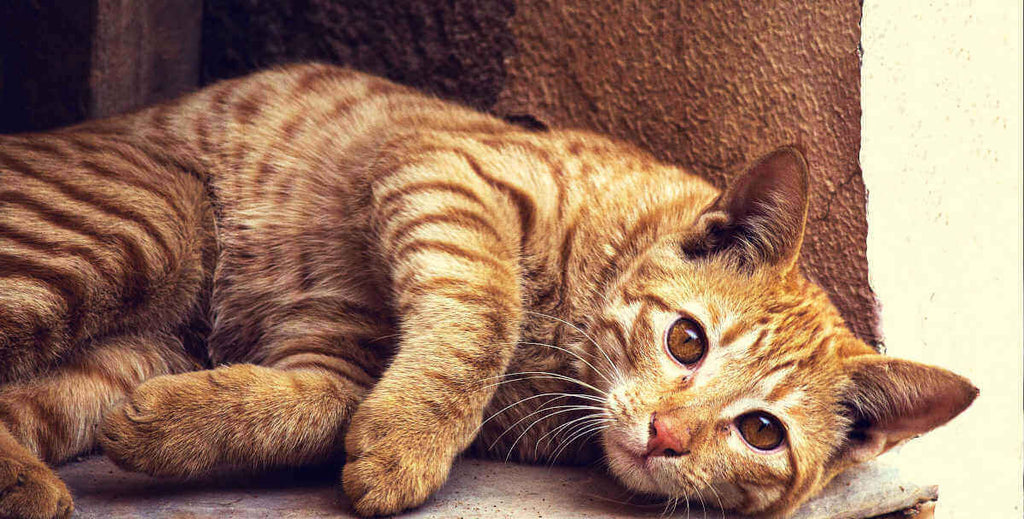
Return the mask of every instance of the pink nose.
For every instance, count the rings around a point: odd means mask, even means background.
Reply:
[[[646,456],[650,457],[657,456],[675,457],[690,454],[691,432],[690,428],[672,422],[671,417],[665,418],[658,417],[656,413],[652,413],[649,429],[649,438]]]

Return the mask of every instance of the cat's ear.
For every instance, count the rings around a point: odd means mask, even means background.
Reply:
[[[742,263],[754,266],[771,265],[787,271],[796,263],[803,240],[808,208],[808,176],[806,160],[796,148],[786,147],[777,150],[760,159],[750,169],[733,180],[725,191],[698,219],[695,226],[695,239],[684,245],[688,253],[709,254],[724,252],[735,253]]]
[[[967,379],[942,368],[875,354],[855,356],[846,361],[846,368],[851,384],[842,400],[853,422],[853,427],[838,455],[836,461],[843,465],[863,462],[872,459],[904,441],[925,433],[948,422],[967,408],[974,400],[980,391]]]

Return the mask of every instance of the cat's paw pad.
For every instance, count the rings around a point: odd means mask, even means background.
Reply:
[[[204,383],[197,377],[174,376],[155,378],[139,386],[127,400],[107,413],[100,427],[99,443],[107,457],[124,469],[163,477],[180,477],[199,472],[216,463],[215,449],[211,438],[202,438],[200,432],[207,429],[199,423],[208,418],[209,412],[203,409],[201,398],[194,398],[195,388],[188,387],[188,382]]]
[[[452,463],[452,458],[437,459],[430,454],[429,446],[436,444],[437,438],[416,438],[395,428],[384,429],[379,427],[354,424],[346,438],[346,463],[343,468],[342,480],[344,492],[349,498],[355,511],[363,516],[390,515],[419,505],[440,488],[446,479]]]
[[[23,463],[13,459],[0,457],[0,517],[8,517],[32,519],[49,519],[58,518],[62,519],[70,517],[74,509],[71,495],[65,485],[54,472],[44,465]]]

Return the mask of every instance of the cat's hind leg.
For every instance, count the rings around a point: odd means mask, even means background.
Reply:
[[[103,424],[101,443],[106,454],[121,467],[158,476],[183,477],[199,476],[217,467],[256,470],[272,467],[308,465],[327,461],[340,455],[344,436],[351,415],[375,381],[365,371],[334,355],[311,353],[306,352],[269,360],[266,365],[236,364],[209,370],[156,378],[140,386],[126,403],[108,415]]]
[[[0,386],[0,517],[37,518],[66,517],[72,512],[72,498],[64,484],[45,463],[56,464],[93,449],[96,444],[96,430],[103,414],[146,378],[196,367],[181,353],[182,345],[175,337],[159,334],[113,337],[95,342],[60,367],[32,380]]]

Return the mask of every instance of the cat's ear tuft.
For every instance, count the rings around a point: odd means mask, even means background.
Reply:
[[[846,368],[851,384],[842,401],[854,424],[837,460],[846,465],[870,460],[902,442],[925,433],[948,422],[966,409],[975,399],[980,391],[967,379],[942,368],[874,354],[852,357],[847,362]]]
[[[803,240],[808,208],[808,178],[807,165],[802,153],[792,146],[777,150],[758,160],[753,167],[733,180],[723,194],[697,220],[695,237],[683,247],[688,253],[702,255],[724,252],[735,253],[741,262],[755,266],[770,265],[787,271],[796,263]]]

